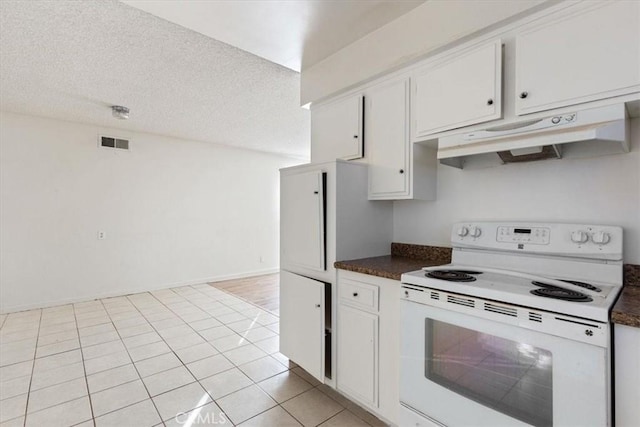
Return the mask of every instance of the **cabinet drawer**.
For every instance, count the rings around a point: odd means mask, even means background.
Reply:
[[[339,297],[342,302],[346,302],[353,306],[359,307],[378,312],[378,298],[379,290],[377,286],[350,280],[342,280],[339,284]]]

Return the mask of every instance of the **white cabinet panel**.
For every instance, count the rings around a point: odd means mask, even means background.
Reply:
[[[324,382],[325,347],[324,330],[324,283],[281,270],[280,277],[280,352],[300,366],[320,381]]]
[[[621,427],[638,427],[640,420],[640,370],[640,328],[617,324],[614,326],[615,332],[615,402],[616,426]]]
[[[410,142],[409,121],[409,101],[410,79],[404,79],[383,83],[366,91],[366,111],[365,124],[367,143],[366,155],[369,166],[369,177],[368,196],[369,200],[388,200],[411,199],[432,200],[436,198],[437,166],[435,150]]]
[[[556,19],[543,26],[516,36],[516,113],[521,115],[632,92],[640,90],[640,14],[640,1],[608,1],[579,12],[573,12],[562,18]]]
[[[356,396],[361,400],[375,407],[377,406],[377,395],[378,373],[377,361],[378,351],[378,316],[340,304],[338,316],[340,327],[338,337],[338,389],[342,390],[348,394]]]
[[[292,175],[281,175],[281,221],[283,225],[281,229],[282,265],[294,265],[319,270],[325,270],[325,178],[322,171],[318,170]]]
[[[413,81],[413,92],[414,98],[412,106],[413,140],[420,140],[431,134],[500,118],[502,114],[501,92],[502,84],[502,50],[501,39],[472,50],[442,63],[430,66],[415,73]]]
[[[379,290],[377,286],[361,282],[345,279],[340,281],[339,294],[340,301],[358,308],[361,308],[365,310],[376,312],[378,311],[378,300]]]
[[[342,270],[338,270],[338,292],[339,296],[338,317],[336,328],[337,338],[337,381],[338,389],[366,407],[386,422],[395,425],[405,425],[398,422],[399,399],[400,329],[400,281],[377,277]],[[360,298],[361,294],[366,299],[371,299],[367,294],[373,297],[374,304],[361,304]],[[353,293],[358,293],[357,297],[353,298]]]
[[[390,198],[397,196],[407,195],[409,191],[409,156],[408,101],[408,80],[402,80],[397,82],[372,88],[367,94],[365,125],[367,138],[367,155],[369,166],[369,199]]]
[[[311,109],[311,160],[314,164],[338,159],[349,160],[361,158],[363,154],[363,134],[362,130],[363,114],[363,97],[359,95],[354,95]]]

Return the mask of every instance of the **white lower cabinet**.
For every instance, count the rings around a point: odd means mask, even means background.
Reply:
[[[615,344],[614,342],[615,354],[615,425],[619,427],[637,427],[640,423],[640,376],[640,328],[616,324],[614,328]]]
[[[378,316],[349,306],[341,303],[338,308],[338,315],[341,322],[341,327],[338,339],[338,365],[345,369],[339,369],[338,388],[351,395],[356,396],[362,401],[377,408],[378,368],[377,364],[378,354]]]
[[[363,406],[382,419],[398,426],[399,396],[399,373],[400,345],[399,338],[400,282],[392,280],[347,271],[338,270],[338,302],[336,331],[337,335],[337,388],[341,393]]]
[[[325,283],[285,271],[280,271],[280,352],[300,366],[320,381],[324,383],[325,373],[325,287]]]

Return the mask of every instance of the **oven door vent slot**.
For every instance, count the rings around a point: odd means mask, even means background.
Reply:
[[[542,316],[540,313],[530,312],[529,313],[529,319],[530,321],[539,322],[541,323],[542,321]]]
[[[475,302],[473,299],[469,299],[457,297],[449,295],[447,297],[447,302],[449,303],[456,304],[473,308],[475,307]]]
[[[440,294],[437,292],[430,292],[430,298],[434,300],[440,300]]]
[[[516,308],[506,307],[489,303],[485,303],[484,306],[484,310],[487,311],[499,314],[515,317],[517,317],[518,313]]]

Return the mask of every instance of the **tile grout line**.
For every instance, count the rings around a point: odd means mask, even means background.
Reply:
[[[72,304],[72,307],[76,324],[76,332],[78,336],[78,341],[80,348],[80,353],[81,357],[85,383],[91,416],[91,422],[95,427],[95,420],[92,401],[88,383],[88,378],[86,370],[84,355],[82,344],[80,338],[80,329],[78,325],[76,309],[74,304]]]
[[[239,390],[234,391],[224,396],[222,396],[218,399],[221,399],[234,393],[252,386],[253,385],[257,386],[259,390],[266,394],[269,398],[276,402],[276,405],[258,413],[251,417],[243,421],[239,424],[245,423],[258,416],[266,412],[267,412],[276,407],[280,407],[284,411],[291,416],[291,417],[302,425],[304,424],[283,407],[282,404],[291,400],[317,387],[309,383],[312,387],[309,389],[301,392],[297,394],[282,402],[278,402],[267,392],[261,387],[260,388],[259,382],[256,382],[251,378],[247,376],[252,382],[252,384]],[[244,299],[240,298],[224,290],[213,287],[217,290],[221,291],[227,294],[227,295],[235,297],[244,301]],[[254,306],[262,310],[267,311],[272,315],[279,318],[280,317],[272,313],[268,310],[265,310],[261,307],[257,306],[251,302],[245,301]],[[282,364],[288,370],[284,371],[284,372],[288,372],[299,377],[298,375],[291,371],[291,368]],[[283,372],[272,375],[260,381],[261,382],[279,375]],[[238,369],[245,374],[238,366],[231,362],[234,366],[234,367]],[[221,303],[233,310],[233,308],[223,302]],[[202,294],[207,295],[204,293],[197,289],[193,289]],[[300,377],[303,381],[308,382],[304,378]],[[219,407],[217,403],[215,399],[213,400],[216,404]],[[268,354],[266,357],[270,357],[272,355]],[[276,362],[281,363],[277,360],[273,358]],[[251,363],[250,361],[246,363]],[[279,333],[276,335],[279,336]],[[250,342],[251,343],[255,345],[254,343]]]
[[[209,396],[214,404],[226,415],[229,420],[230,420],[230,418],[224,411],[217,402],[210,394],[207,390],[206,387],[200,382],[203,380],[219,374],[225,372],[229,371],[233,369],[238,369],[245,375],[243,371],[239,368],[239,366],[234,363],[230,360],[220,351],[219,354],[222,356],[233,365],[231,368],[221,371],[208,377],[206,377],[202,379],[197,379],[196,377],[196,382],[202,387]],[[252,386],[253,385],[257,386],[259,390],[266,394],[268,396],[273,400],[258,384],[249,377],[247,376],[252,383],[252,384],[239,390],[237,390],[226,395],[218,398],[219,399],[221,399],[236,392],[247,388]],[[182,319],[182,317],[180,316],[173,310],[163,302],[154,295],[151,296],[153,297],[164,306],[173,313],[175,314]],[[193,303],[186,298],[173,291],[173,289],[168,289],[184,300],[195,306]],[[207,342],[206,338],[202,337],[195,329],[188,324],[188,322],[184,323],[189,327],[197,334],[203,338]],[[192,287],[193,286],[187,286],[189,287],[198,293],[208,297],[204,292],[200,292],[199,290]],[[231,307],[223,302],[217,301],[229,308],[235,312],[238,312],[235,310]],[[219,321],[215,316],[211,315],[207,312],[205,311],[206,314],[210,317],[218,321]],[[184,366],[191,372],[186,365],[186,364],[183,363],[183,367]],[[225,323],[221,322],[225,327],[227,327]],[[276,374],[272,376],[267,378],[265,379],[267,379],[279,374]],[[279,405],[277,401],[274,407]],[[261,411],[260,413],[267,412],[265,411]],[[285,366],[286,369],[289,370],[289,368]],[[243,421],[241,422],[246,422],[248,419]],[[273,408],[273,407],[270,408],[266,410],[269,410]],[[196,306],[199,310],[201,308]],[[268,353],[267,356],[264,357],[266,357],[270,356]],[[238,333],[235,330],[234,333]],[[198,408],[194,408],[190,410],[190,411],[194,409]],[[279,363],[280,362],[276,360],[276,362],[278,362]],[[259,415],[259,414],[256,414],[256,416]],[[250,419],[254,417],[249,418]]]
[[[338,417],[341,414],[346,411],[350,413],[346,407],[343,407],[343,409],[337,413],[326,420],[319,424],[320,425],[329,421],[334,418]],[[354,414],[353,414],[354,416],[356,415]],[[363,419],[362,421],[364,422]]]
[[[26,427],[28,413],[29,403],[31,393],[31,389],[33,381],[33,376],[35,368],[36,357],[37,351],[37,344],[39,339],[40,331],[42,324],[42,317],[43,313],[42,309],[39,310],[38,327],[38,333],[36,337],[36,342],[34,348],[32,363],[31,377],[29,381],[29,386],[27,394],[27,400],[25,404],[24,414],[24,418],[23,427]]]
[[[262,340],[252,341],[247,339],[243,337],[249,344],[256,345],[257,342],[264,341]],[[192,289],[197,292],[205,296],[209,296],[207,294],[203,292],[198,289],[194,288],[191,286]],[[228,308],[240,314],[242,314],[231,307],[223,302],[220,302]],[[212,287],[213,288],[217,290],[225,293],[236,298],[237,298],[236,296],[228,293],[229,292]],[[259,327],[263,327],[275,333],[275,331],[272,330],[266,327],[268,326],[266,325],[259,324]],[[249,302],[249,304],[253,305],[257,308],[263,311],[267,311],[260,307],[256,306],[253,304]],[[278,318],[278,324],[279,322],[279,316],[276,315],[272,313],[266,313]],[[280,361],[276,360],[279,364],[280,363],[288,369],[291,369],[280,362]],[[201,335],[196,330],[196,334],[197,333],[208,342],[205,337]],[[233,330],[233,332],[239,335],[241,334],[237,331]],[[266,352],[267,356],[271,356],[272,354]],[[226,327],[228,327],[226,323],[221,324]],[[211,316],[215,319],[218,320],[215,316]],[[257,320],[257,316],[252,324]],[[276,337],[277,335],[279,338],[279,333],[276,333]],[[263,340],[265,340],[270,338],[272,337],[268,337]],[[243,332],[247,333],[250,329],[246,331]],[[224,353],[221,350],[220,353]],[[239,299],[241,299],[242,298],[238,298]],[[226,350],[229,351],[231,350]]]
[[[203,380],[238,367],[238,366],[227,358],[223,353],[212,346],[217,352],[218,350],[218,355],[223,357],[233,366],[229,368],[207,377],[203,378],[202,380],[197,378],[189,369],[186,364],[182,360],[175,352],[171,346],[166,343],[159,330],[149,321],[148,321],[146,316],[140,310],[140,313],[150,325],[154,330],[162,339],[165,344],[171,349],[171,353],[173,353],[187,370],[188,370],[190,374],[194,376],[195,382],[202,387],[210,398],[212,402],[219,406],[216,401],[208,392],[204,386],[201,382]],[[147,292],[153,298],[161,305],[168,310],[174,315],[181,319],[185,326],[189,327],[192,331],[205,340],[205,342],[210,344],[208,340],[204,337],[187,322],[174,310],[168,305],[151,292]],[[192,302],[183,296],[176,292],[171,288],[166,291],[170,291],[185,302],[186,302],[202,311],[207,314],[208,317],[213,319],[219,321],[216,317],[203,310]],[[186,386],[184,385],[175,388],[171,390],[166,391],[160,394],[164,394],[177,389]],[[184,286],[190,288],[197,292],[202,294],[208,297],[208,295],[202,293],[190,286]],[[219,302],[222,304],[235,311],[229,306],[223,302]],[[135,302],[131,301],[132,304],[139,310],[139,308],[135,304]],[[199,408],[207,404],[188,410],[190,411]],[[165,372],[171,369],[176,369],[174,368],[170,368],[166,370],[160,372]],[[221,322],[223,326],[227,325]],[[204,360],[204,358],[197,360]],[[194,383],[190,383],[186,385],[193,384]]]
[[[7,314],[2,314],[2,321],[0,323],[0,331],[3,328],[5,323],[9,316],[9,313],[5,313]]]
[[[364,420],[353,412],[349,411],[348,407],[344,406],[339,402],[331,396],[321,391],[319,387],[324,384],[321,383],[315,386],[312,385],[312,388],[299,393],[282,402],[277,402],[277,406],[281,407],[284,411],[301,424],[302,424],[302,421],[297,419],[294,415],[287,411],[283,404],[315,388],[325,396],[329,398],[341,406],[342,406],[342,410],[336,414],[320,423],[321,424],[336,416],[345,411],[349,412],[351,414],[366,424],[370,424]],[[229,291],[224,289],[217,288],[212,284],[208,282],[208,285],[219,291],[226,293],[227,295],[235,297],[262,310],[266,311],[270,314],[274,316],[279,318],[279,316],[270,310],[264,308]],[[306,380],[293,372],[288,366],[287,370],[293,374],[300,377],[302,380],[306,381]],[[244,422],[254,418],[263,413],[273,408],[273,407],[265,411],[264,411],[247,420],[243,421]],[[259,384],[254,382],[255,386],[256,385],[263,391]],[[263,381],[273,377],[277,375],[277,374],[262,380]],[[201,293],[205,294],[197,289],[196,290]],[[279,333],[276,335],[279,336]]]
[[[205,392],[214,404],[219,408],[219,406],[207,390],[201,383],[200,381],[187,366],[187,364],[177,355],[172,347],[168,345],[160,333],[152,323],[148,321],[145,315],[141,312],[141,314],[154,330],[162,339],[165,344],[169,347],[171,351],[177,359],[181,362],[183,367],[194,377],[195,381]],[[182,320],[182,317],[180,316],[173,310],[158,298],[149,291],[149,295],[165,308],[178,317]],[[186,322],[182,321],[199,336],[205,340],[205,342],[209,342],[203,337],[194,329]],[[190,301],[186,300],[183,296],[176,293],[171,288],[167,289],[177,296],[190,303]],[[191,412],[191,411],[202,407],[209,403],[208,402],[195,408],[192,408],[185,412]],[[162,393],[160,394],[164,394],[177,389],[186,386],[183,385]],[[217,353],[225,358],[228,362],[235,366],[235,365],[222,354],[222,352]],[[158,412],[161,420],[164,425],[165,420],[161,417],[163,416]],[[130,302],[136,307],[139,311],[139,309],[134,302]],[[208,316],[215,319],[216,318],[207,313]],[[137,371],[137,367],[135,367],[135,361],[134,363],[134,367]],[[227,371],[227,370],[219,372],[221,373]],[[193,384],[194,383],[190,383],[186,385]],[[224,413],[221,408],[219,409]],[[166,372],[166,370],[161,372]],[[151,398],[152,402],[154,400]],[[229,368],[228,370],[233,369]],[[146,383],[145,386],[146,389]]]
[[[121,341],[130,360],[132,365],[136,372],[138,376],[138,380],[133,380],[124,384],[139,380],[142,384],[148,396],[148,398],[151,402],[161,422],[160,423],[164,425],[164,420],[162,420],[162,416],[145,383],[142,376],[139,371],[130,353],[128,347],[124,343],[119,331],[110,315],[102,299],[101,298],[100,302],[104,308],[108,315],[115,330]],[[145,316],[143,315],[135,304],[131,302],[127,296],[124,296],[127,300],[135,309],[142,316],[147,320]],[[102,416],[106,415],[115,411],[123,409],[141,402],[136,402],[132,404],[101,415]],[[95,424],[95,417],[94,419],[94,426]],[[122,385],[120,384],[114,387]],[[152,328],[154,327],[150,325]]]
[[[209,341],[190,325],[182,319],[182,317],[176,313],[176,312],[155,296],[155,295],[151,294],[151,296],[163,306],[181,319],[184,323],[189,328],[200,337],[205,340],[205,342],[209,343]],[[235,366],[235,364],[225,356],[224,356],[223,352],[212,346],[218,353],[218,354],[222,356],[230,363]],[[161,337],[166,345],[166,342],[164,338],[151,322],[149,322],[154,329]],[[171,346],[167,344],[172,351],[176,356],[182,363],[182,360],[175,352]],[[205,312],[209,317],[217,321],[220,321],[216,317],[209,314]],[[178,296],[188,302],[192,303],[182,296],[174,292]],[[221,322],[223,327],[227,325]],[[183,362],[183,364],[186,368],[186,363]],[[173,289],[169,289],[169,290],[173,292]],[[237,331],[232,331],[235,333]]]
[[[241,368],[241,365],[237,365],[229,360],[224,354],[212,345],[212,343],[199,333],[212,328],[197,330],[190,324],[202,320],[212,319],[220,323],[220,326],[224,326],[228,328],[227,323],[221,322],[218,320],[216,316],[208,312],[206,306],[208,302],[215,303],[230,310],[234,313],[237,313],[244,317],[246,317],[243,312],[238,311],[237,306],[240,304],[232,304],[237,300],[252,306],[264,313],[279,318],[279,316],[251,302],[232,294],[228,291],[216,288],[211,285],[211,290],[215,290],[215,294],[212,294],[205,291],[209,289],[202,286],[202,289],[191,286],[187,286],[181,289],[189,288],[188,289],[193,292],[178,292],[173,289],[168,289],[171,293],[171,301],[167,301],[168,298],[162,298],[162,296],[157,296],[150,292],[143,293],[134,295],[142,295],[147,294],[153,304],[148,307],[150,311],[147,311],[142,303],[147,301],[136,301],[126,296],[121,296],[126,305],[120,306],[127,309],[121,310],[119,305],[117,308],[118,312],[116,314],[129,312],[136,313],[134,316],[129,316],[117,320],[125,320],[137,317],[139,313],[145,320],[147,324],[160,338],[160,340],[166,344],[171,351],[162,354],[172,354],[177,357],[181,364],[180,366],[187,367],[185,362],[181,358],[177,356],[176,351],[170,346],[168,344],[159,332],[160,332],[149,320],[147,315],[151,316],[153,313],[151,311],[158,308],[166,309],[167,313],[171,313],[172,317],[179,318],[183,325],[179,325],[175,327],[186,326],[198,336],[204,339],[203,345],[205,343],[214,348],[224,358],[229,361],[232,367],[200,379],[196,377],[194,382],[197,382],[205,391],[208,394],[202,382],[207,379],[217,375],[228,371],[232,369],[237,369],[244,374]],[[342,409],[337,413],[323,421],[323,423],[338,415],[346,410],[357,418],[368,424],[365,420],[360,417],[349,410],[349,407],[344,405],[339,401],[329,394],[325,393],[320,389],[321,384],[315,386],[311,383],[311,388],[288,398],[288,399],[282,402],[275,402],[275,405],[266,410],[254,415],[243,422],[245,422],[258,416],[274,408],[279,407],[294,419],[297,420],[290,412],[285,409],[282,405],[291,400],[301,395],[314,389],[318,389],[324,396],[328,397],[339,405]],[[248,364],[266,357],[274,360],[284,367],[285,371],[274,374],[262,379],[258,382],[249,377],[251,384],[248,386],[219,397],[218,400],[223,398],[243,389],[254,385],[258,386],[258,389],[273,400],[274,400],[259,384],[259,382],[265,381],[283,373],[287,372],[298,377],[301,376],[292,371],[290,366],[285,365],[279,360],[272,356],[274,354],[263,350],[265,354],[265,356],[243,363]],[[102,343],[93,344],[93,346],[99,345],[111,342],[116,342],[118,341],[124,344],[124,338],[120,335],[120,331],[115,325],[114,320],[111,316],[109,309],[107,309],[108,304],[105,304],[105,299],[99,299],[100,303],[104,308],[109,319],[105,324],[109,323],[115,328],[116,335],[120,338]],[[135,364],[131,358],[131,354],[129,352],[129,348],[125,345],[125,349],[138,375],[137,379],[122,383],[126,384],[134,381],[141,380],[149,397],[152,401],[157,412],[159,412],[142,378]],[[197,313],[188,313],[193,309],[194,309],[206,316],[203,319],[187,320],[192,315]],[[86,385],[88,390],[88,378],[84,364],[84,348],[81,343],[80,345]],[[207,303],[198,304],[198,302],[192,301],[201,295],[208,299]],[[77,322],[77,313],[74,306],[72,304],[76,326],[76,332],[79,336],[79,331],[80,329]],[[116,409],[105,414],[104,415],[132,406],[141,402],[136,402],[129,405]],[[44,316],[44,312],[40,311],[38,335]],[[269,337],[254,341],[256,342],[247,340],[247,342],[254,345],[261,341],[267,340],[273,337]],[[223,298],[230,297],[227,301],[220,301],[216,299],[217,294],[223,295]],[[46,357],[73,351],[75,349],[71,349],[58,353],[56,353],[42,357]],[[176,389],[185,386],[183,385],[170,390],[165,391],[159,395],[164,394]],[[213,403],[220,409],[216,399],[214,399],[209,395]],[[232,328],[234,334],[241,336],[241,333]],[[189,363],[197,362],[204,359],[209,356],[205,356],[204,358],[191,361]],[[280,335],[268,327],[268,329],[275,333],[274,337],[278,336]],[[92,422],[95,422],[95,418],[92,409]],[[35,361],[33,361],[32,370],[32,377],[33,375]],[[180,310],[175,309],[177,304],[181,305]],[[130,336],[133,337],[144,334],[145,332],[141,333]],[[102,323],[97,323],[99,324],[86,326],[89,327],[100,325]],[[153,375],[159,374],[168,370],[154,373]],[[270,325],[267,325],[260,324],[260,327],[266,327]],[[134,325],[126,328],[134,328],[139,325]],[[160,319],[156,321],[168,320],[170,319]],[[109,370],[107,369],[99,372],[105,372]],[[198,408],[193,408],[188,410],[191,411]],[[142,344],[142,345],[153,344],[153,343]],[[106,388],[106,390],[117,386]],[[192,382],[185,385],[194,384]],[[157,357],[158,356],[153,356],[150,358]],[[148,359],[140,359],[144,361]],[[19,364],[23,362],[15,362]],[[307,382],[303,377],[303,381]],[[94,408],[92,404],[90,408]],[[181,315],[180,313],[186,313]],[[116,369],[117,367],[110,369]],[[160,420],[162,417],[160,414]],[[6,323],[6,318],[4,320]]]

